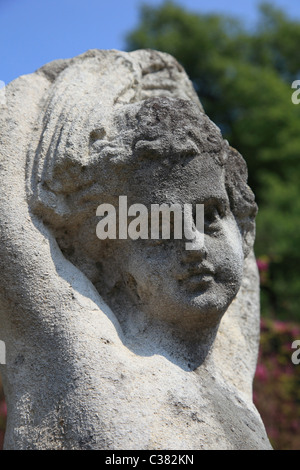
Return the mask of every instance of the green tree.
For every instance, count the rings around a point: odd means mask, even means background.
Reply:
[[[141,6],[139,26],[127,36],[127,49],[152,48],[170,53],[182,64],[190,77],[205,109],[210,118],[219,125],[225,138],[242,153],[247,162],[249,171],[249,183],[255,191],[260,210],[257,221],[257,233],[256,252],[258,257],[265,257],[269,264],[269,270],[262,280],[262,294],[263,314],[300,319],[299,299],[300,283],[299,279],[300,251],[300,107],[292,104],[291,97],[292,93],[291,84],[293,80],[300,79],[300,65],[298,48],[300,43],[300,23],[289,19],[283,12],[266,3],[260,5],[258,25],[250,30],[234,18],[218,15],[210,15],[189,12],[172,2],[168,1],[158,7],[146,5]]]

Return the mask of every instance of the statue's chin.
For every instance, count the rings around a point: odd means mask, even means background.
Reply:
[[[222,317],[225,313],[233,298],[225,295],[221,296],[217,296],[210,292],[204,292],[192,295],[188,294],[171,297],[162,293],[161,297],[156,299],[152,298],[151,302],[136,304],[132,302],[132,298],[121,301],[111,307],[117,316],[120,311],[120,323],[125,326],[125,331],[130,322],[133,322],[136,327],[139,323],[139,330],[143,332],[143,323],[145,327],[150,324],[160,330],[172,327],[172,332],[178,332],[182,337],[200,333],[217,327]],[[124,313],[125,304],[128,310]]]
[[[173,312],[178,311],[183,313],[188,317],[198,319],[207,320],[209,325],[213,320],[220,321],[221,318],[226,311],[238,292],[240,285],[238,282],[235,286],[220,285],[213,282],[204,286],[202,285],[197,289],[192,290],[179,289],[173,299],[169,299],[169,303],[173,304],[172,308]]]

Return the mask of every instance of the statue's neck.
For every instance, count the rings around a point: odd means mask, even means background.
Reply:
[[[148,314],[143,311],[136,306],[118,306],[114,305],[113,310],[119,320],[124,336],[125,346],[140,356],[151,356],[157,354],[164,356],[177,365],[186,370],[194,370],[202,364],[208,361],[213,344],[218,328],[218,324],[212,327],[205,327],[200,324],[197,326],[194,322],[189,325],[187,321],[183,322],[166,322]],[[158,316],[163,319],[163,314]]]

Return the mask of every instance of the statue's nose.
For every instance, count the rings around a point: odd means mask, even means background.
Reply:
[[[205,259],[207,258],[207,249],[204,241],[204,237],[199,237],[199,233],[196,232],[194,240],[187,242],[186,240],[185,245],[185,252],[183,256],[183,262],[200,262]]]

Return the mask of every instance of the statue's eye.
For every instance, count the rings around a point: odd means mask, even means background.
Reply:
[[[222,218],[226,215],[226,208],[222,206],[224,205],[218,204],[207,204],[209,205],[204,205],[204,220],[205,232],[208,233],[213,233],[219,231],[221,228],[221,222]]]
[[[210,207],[206,210],[205,211],[205,216],[204,214],[205,219],[205,223],[206,225],[210,225],[214,223],[218,220],[219,216],[219,214],[216,208],[217,207]]]
[[[101,128],[94,129],[90,134],[90,143],[92,144],[98,140],[102,140],[105,136],[106,135],[106,131],[105,131],[104,127],[99,127]]]

